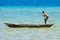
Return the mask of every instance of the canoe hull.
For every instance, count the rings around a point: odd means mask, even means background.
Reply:
[[[46,27],[50,27],[54,24],[45,24],[47,25],[43,24],[42,25],[40,24],[15,24],[5,23],[8,27],[17,28],[24,28],[25,27],[32,28],[36,27],[34,28]]]

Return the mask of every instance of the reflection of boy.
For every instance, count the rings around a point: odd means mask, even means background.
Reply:
[[[45,16],[45,21],[44,19],[45,23],[45,25],[49,17],[48,14],[43,11],[43,13],[42,11],[44,18]]]

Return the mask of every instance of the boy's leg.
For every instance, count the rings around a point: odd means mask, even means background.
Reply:
[[[46,25],[46,21],[47,21],[45,17],[45,23]]]
[[[46,17],[45,20],[45,25],[47,21],[49,17]]]

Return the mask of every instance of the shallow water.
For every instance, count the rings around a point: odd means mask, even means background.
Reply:
[[[59,23],[60,25],[59,21],[60,23],[60,17],[59,19],[60,15],[60,7],[7,7],[9,8],[5,7],[0,7],[0,40],[60,40],[60,27]],[[49,15],[49,19],[47,23],[50,24],[55,24],[50,28],[10,28],[8,27],[3,23],[7,22],[8,23],[21,24],[21,23],[28,24],[44,24],[44,18],[42,17],[42,13],[41,13],[44,9]]]

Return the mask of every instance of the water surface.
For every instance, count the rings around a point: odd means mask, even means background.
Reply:
[[[60,7],[0,7],[0,40],[60,40],[60,24],[59,26],[60,22],[59,24],[60,20]],[[50,28],[11,28],[7,27],[4,23],[8,23],[21,24],[44,24],[44,17],[42,16],[42,12],[43,10],[47,12],[49,15],[49,19],[47,23],[50,24],[55,24]]]

